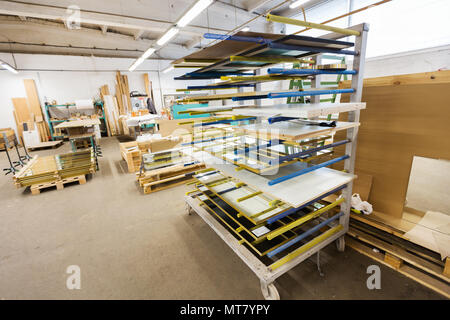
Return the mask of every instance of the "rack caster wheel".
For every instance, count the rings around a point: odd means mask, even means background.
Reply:
[[[278,292],[278,291],[273,283],[269,284],[267,284],[262,281],[261,282],[261,287],[262,293],[265,299],[268,300],[280,300],[280,296]]]
[[[192,215],[192,209],[190,205],[186,203],[185,206],[186,213],[189,215]]]
[[[336,246],[338,251],[340,252],[344,252],[345,250],[345,236],[342,236],[336,240]]]

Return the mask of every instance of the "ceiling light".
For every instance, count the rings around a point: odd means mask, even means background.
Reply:
[[[176,24],[180,27],[184,27],[187,25],[197,16],[213,2],[213,0],[199,0],[184,14]]]
[[[143,63],[145,59],[141,57],[139,58],[133,63],[129,69],[130,72],[134,71],[136,68],[138,66]]]
[[[167,73],[173,70],[174,70],[174,66],[170,66],[168,67],[161,72],[166,73]]]
[[[297,0],[299,1],[292,2],[289,6],[289,8],[294,9],[298,7],[307,2],[309,1],[307,0]]]
[[[15,74],[19,73],[18,72],[17,70],[12,67],[8,64],[4,62],[1,62],[1,66],[7,70]]]
[[[242,27],[241,31],[246,32],[250,30],[250,27],[247,26],[243,28]]]
[[[165,44],[176,35],[179,31],[179,29],[175,27],[171,27],[157,42],[157,43],[159,46],[163,46]]]
[[[155,51],[156,49],[151,47],[145,51],[141,57],[144,59],[146,59],[152,55]]]

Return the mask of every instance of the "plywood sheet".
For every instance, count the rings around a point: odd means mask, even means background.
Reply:
[[[246,183],[251,187],[283,201],[294,207],[298,207],[332,190],[353,180],[355,176],[354,175],[326,168],[322,168],[306,174],[293,178],[272,186],[268,186],[268,181],[298,170],[298,168],[295,164],[281,168],[277,174],[264,176],[256,174],[246,170],[236,171],[237,166],[227,163],[205,152],[201,151],[192,152],[192,149],[186,149],[183,151],[200,161],[204,161],[206,165],[221,171],[225,174]]]
[[[23,80],[26,93],[29,107],[31,113],[32,113],[36,116],[42,116],[42,111],[35,83],[36,82],[32,79],[25,79]]]
[[[19,125],[24,122],[30,121],[31,119],[30,113],[27,100],[26,98],[12,98],[12,100],[15,112],[16,119]]]
[[[66,128],[85,127],[92,126],[101,124],[99,119],[86,119],[82,120],[66,121],[61,123],[54,127],[58,129],[62,128]]]
[[[361,112],[355,170],[373,176],[373,183],[369,199],[376,211],[382,212],[392,217],[398,218],[402,216],[412,162],[415,156],[450,160],[449,120],[450,116],[450,71],[440,71],[433,73],[427,73],[412,75],[368,79],[364,80],[364,88],[362,98],[367,104],[367,109]],[[348,95],[343,95],[341,101],[348,102]],[[337,135],[336,139],[343,138]]]

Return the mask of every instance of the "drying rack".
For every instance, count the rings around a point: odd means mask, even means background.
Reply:
[[[268,218],[265,223],[277,222],[308,206],[316,204],[320,201],[333,202],[316,212],[321,213],[339,205],[341,210],[333,210],[335,214],[314,216],[314,226],[305,230],[303,225],[295,220],[280,229],[272,232],[281,235],[288,231],[296,231],[295,236],[286,240],[279,246],[272,249],[267,256],[259,257],[246,243],[242,226],[232,230],[211,213],[211,208],[204,205],[212,199],[204,192],[206,183],[185,195],[186,209],[189,214],[195,212],[211,227],[260,279],[262,293],[265,299],[281,299],[273,281],[316,253],[319,270],[319,254],[321,249],[335,241],[338,251],[344,251],[345,247],[344,235],[348,231],[354,171],[358,129],[361,109],[365,109],[365,104],[361,103],[368,25],[364,23],[345,29],[335,28],[334,32],[322,36],[316,41],[341,39],[351,35],[355,36],[354,49],[314,50],[310,47],[296,47],[294,42],[300,38],[287,36],[280,40],[261,40],[260,47],[254,47],[246,53],[259,53],[272,50],[310,50],[305,54],[295,56],[304,58],[313,57],[316,65],[320,64],[322,53],[353,55],[352,69],[344,72],[334,72],[314,70],[273,68],[268,70],[268,75],[285,76],[302,76],[307,75],[311,77],[311,89],[306,91],[289,90],[230,96],[225,95],[219,96],[210,95],[208,99],[230,99],[234,101],[305,96],[310,94],[312,105],[303,105],[304,109],[296,114],[292,107],[278,106],[239,106],[207,107],[204,112],[221,111],[260,118],[278,108],[278,113],[272,123],[279,126],[277,141],[283,141],[284,136],[289,136],[295,140],[312,139],[328,134],[334,135],[337,130],[346,130],[346,140],[311,148],[309,153],[345,144],[345,154],[337,158],[297,171],[269,179],[231,163],[224,164],[216,157],[203,151],[195,150],[190,151],[190,156],[197,160],[206,162],[211,171],[197,173],[197,178],[220,173],[230,177],[224,180],[234,179],[240,181],[233,190],[243,185],[256,186],[259,191],[242,198],[243,200],[263,194],[267,194],[277,199],[275,203],[282,203],[292,207],[288,210]],[[246,74],[232,68],[234,59],[226,58],[183,76],[179,79],[198,79],[223,77],[222,80],[229,80],[229,74],[244,78]],[[300,132],[290,132],[289,124],[293,117],[315,120],[319,117],[346,111],[349,117],[345,123],[338,123],[338,127],[322,128],[308,128]],[[320,74],[350,74],[352,78],[351,89],[320,89]],[[350,94],[350,103],[320,104],[320,95],[346,93]],[[245,134],[257,136],[267,128],[266,124],[257,123],[236,128]],[[344,160],[344,171],[337,171],[326,167]],[[342,192],[341,197],[330,201],[329,197],[338,192]],[[209,86],[211,90],[224,84],[219,83]],[[214,194],[207,194],[221,199],[221,192]],[[246,215],[240,212],[233,219],[241,218]],[[271,146],[270,142],[256,148]],[[285,249],[289,249],[287,255],[281,255]],[[239,85],[239,81],[227,85]],[[292,229],[291,224],[300,228]],[[189,102],[188,98],[182,102]]]

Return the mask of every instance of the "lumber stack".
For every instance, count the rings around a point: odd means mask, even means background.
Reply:
[[[43,157],[34,156],[13,178],[17,188],[29,186],[33,186],[52,183],[59,183],[63,184],[62,180],[95,172],[96,165],[94,155],[92,149],[82,151]]]
[[[23,79],[26,93],[26,97],[12,98],[13,106],[14,108],[13,113],[20,140],[23,140],[23,131],[37,131],[38,138],[41,142],[45,142],[49,141],[50,131],[42,111],[35,83],[33,79]]]
[[[128,81],[128,77],[125,75],[121,75],[120,71],[117,71],[116,76],[116,97],[120,116],[121,115],[126,115],[130,110],[131,112],[131,102],[129,86]]]
[[[118,102],[116,98],[110,94],[108,85],[105,85],[100,88],[100,94],[102,99],[104,103],[105,120],[108,132],[108,136],[114,136],[123,133],[119,125],[119,115],[120,115],[118,107]]]
[[[190,164],[179,164],[171,166],[148,171],[138,174],[137,177],[139,184],[145,194],[151,193],[173,187],[178,185],[187,183],[193,180],[193,176],[196,171],[206,168],[203,163],[192,163]]]

